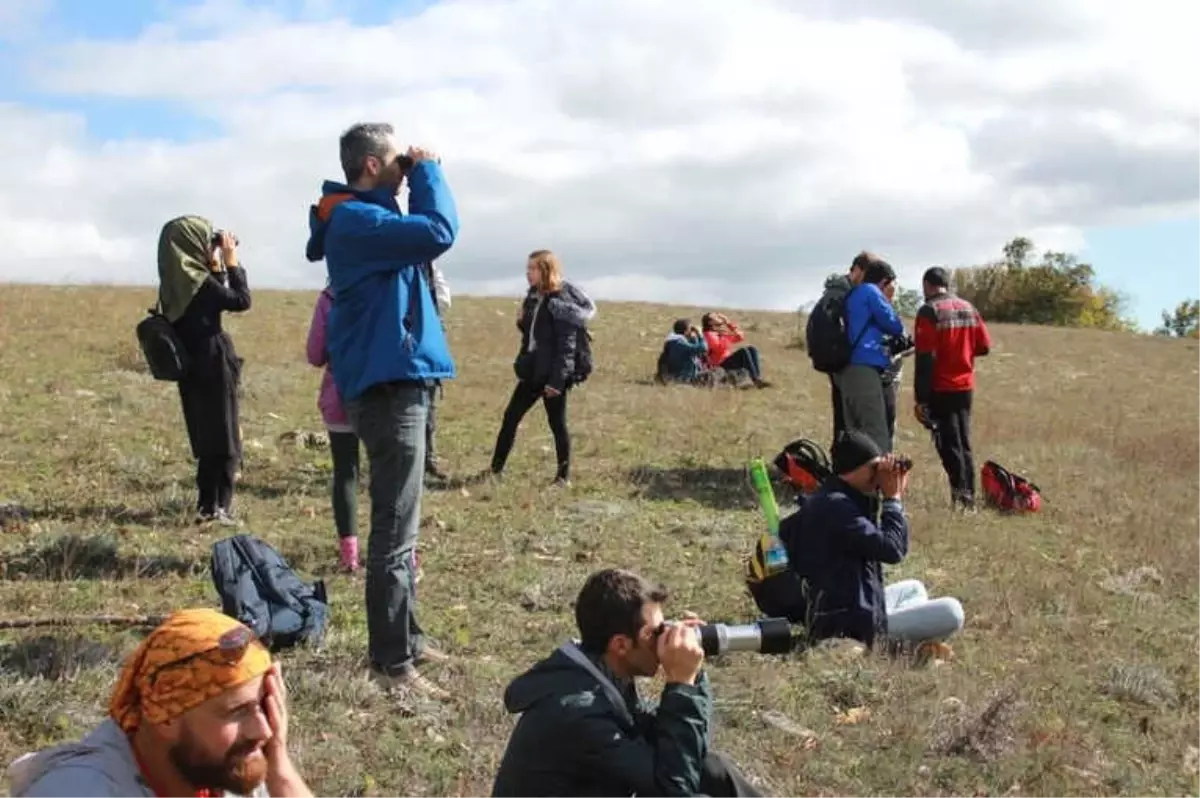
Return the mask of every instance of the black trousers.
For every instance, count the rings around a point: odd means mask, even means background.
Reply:
[[[218,509],[231,510],[234,488],[234,477],[239,464],[239,457],[219,454],[217,455],[202,455],[197,460],[196,482],[198,490],[198,511],[209,516]]]
[[[516,385],[504,414],[502,424],[496,442],[490,469],[495,473],[502,472],[514,443],[517,430],[521,421],[526,414],[540,399],[543,403],[555,443],[557,462],[556,478],[565,480],[569,478],[571,450],[571,444],[567,423],[567,390],[554,397],[546,397],[543,392],[545,387],[520,380]]]
[[[329,436],[333,467],[332,494],[332,504],[337,532],[340,538],[357,536],[357,489],[360,471],[360,443],[357,435],[352,432],[336,432],[330,431]]]
[[[970,506],[974,504],[975,484],[975,468],[970,438],[971,414],[973,391],[957,392],[933,392],[929,404],[929,412],[935,426],[934,434],[935,444],[950,483],[952,503]]]
[[[845,430],[845,422],[841,392],[833,376],[831,374],[829,378],[831,387],[831,399],[833,407],[833,434],[832,441],[836,441],[840,433]]]
[[[429,398],[427,406],[427,413],[425,435],[426,435],[425,468],[426,472],[430,472],[436,469],[438,462],[436,451],[436,431],[437,425],[436,402],[442,386],[436,385],[429,388]]]
[[[762,796],[761,792],[757,790],[725,755],[711,750],[704,760],[699,787],[699,794],[709,796],[727,796],[733,798],[739,796]]]

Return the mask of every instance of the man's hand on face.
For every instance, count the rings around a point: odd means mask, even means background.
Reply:
[[[412,159],[414,163],[428,160],[440,163],[440,157],[436,155],[433,151],[422,147],[410,146],[407,151],[407,156]]]
[[[885,498],[892,499],[897,499],[901,498],[907,487],[909,472],[902,469],[893,455],[887,455],[880,463],[878,467],[878,478],[879,486]]]
[[[280,663],[274,663],[264,679],[266,687],[263,702],[265,713],[273,735],[264,747],[264,754],[270,764],[287,757],[288,715],[286,701],[286,689],[282,678]]]
[[[694,628],[704,622],[690,613],[682,622],[667,626],[659,637],[658,644],[658,656],[667,683],[677,683],[694,685],[703,664],[704,653]]]

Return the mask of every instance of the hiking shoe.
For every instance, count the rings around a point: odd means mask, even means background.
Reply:
[[[194,523],[197,525],[206,525],[212,523],[216,517],[215,512],[199,510],[194,517]]]
[[[761,379],[754,382],[755,387],[759,389],[765,389],[773,387],[771,382]]]
[[[437,462],[427,462],[424,471],[425,476],[432,478],[437,481],[446,482],[450,481],[450,475],[440,467]]]
[[[414,666],[408,665],[391,674],[376,670],[372,670],[372,679],[386,692],[406,692],[424,696],[439,701],[449,701],[453,695],[421,675]]]
[[[214,514],[212,520],[219,525],[229,527],[235,527],[240,526],[240,522],[230,511],[223,508],[218,508]]]
[[[435,663],[439,664],[451,662],[453,657],[428,642],[414,658],[415,665],[433,664]]]

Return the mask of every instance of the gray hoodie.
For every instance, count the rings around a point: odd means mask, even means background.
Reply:
[[[11,763],[7,770],[12,795],[16,797],[69,796],[106,797],[111,796],[144,796],[154,798],[155,794],[142,777],[127,736],[112,719],[107,719],[80,741],[62,744],[34,753],[26,754]],[[252,792],[250,798],[267,798],[265,782]]]

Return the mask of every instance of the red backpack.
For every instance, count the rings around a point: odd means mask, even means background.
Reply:
[[[1041,509],[1042,499],[1038,486],[1021,476],[1012,473],[997,463],[988,460],[981,469],[981,481],[984,494],[989,504],[1004,512],[1036,512]]]
[[[773,461],[776,468],[782,473],[801,496],[806,496],[816,491],[824,481],[832,475],[829,457],[822,447],[809,439],[800,438],[786,445]]]

